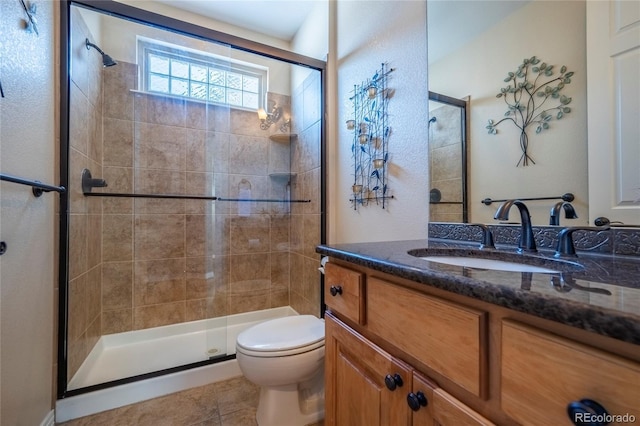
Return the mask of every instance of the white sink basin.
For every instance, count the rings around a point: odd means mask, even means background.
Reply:
[[[557,273],[560,271],[539,266],[520,263],[497,260],[493,259],[469,257],[445,256],[426,256],[420,258],[427,261],[442,263],[450,265],[460,266],[473,268],[505,271],[520,272],[543,273]]]

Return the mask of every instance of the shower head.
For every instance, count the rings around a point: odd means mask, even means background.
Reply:
[[[85,44],[87,50],[90,50],[90,47],[93,47],[95,49],[102,55],[103,67],[110,67],[118,64],[117,63],[117,62],[110,57],[110,56],[106,54],[96,45],[90,42],[89,39],[86,39]]]

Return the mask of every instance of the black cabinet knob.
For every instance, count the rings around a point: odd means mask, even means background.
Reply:
[[[393,374],[394,375],[389,374],[385,376],[385,383],[388,389],[392,391],[393,391],[398,387],[402,387],[403,383],[402,377],[397,373]]]
[[[340,286],[331,286],[330,288],[330,292],[332,296],[335,296],[339,294],[342,294],[342,287]]]
[[[570,419],[575,426],[605,426],[609,424],[609,419],[610,415],[604,407],[595,401],[590,399],[581,399],[583,400],[570,402],[567,407],[567,412]]]
[[[428,406],[428,401],[426,397],[422,391],[418,391],[417,393],[410,392],[407,396],[407,402],[410,408],[414,411],[418,411],[422,407]]]

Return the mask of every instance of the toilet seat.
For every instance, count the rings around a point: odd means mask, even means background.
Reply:
[[[249,328],[238,335],[236,345],[238,351],[250,356],[261,357],[269,357],[290,356],[310,351],[324,346],[324,321],[312,315],[299,315],[280,318],[263,322]]]

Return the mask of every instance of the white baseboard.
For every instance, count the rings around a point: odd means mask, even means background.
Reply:
[[[52,409],[42,421],[40,425],[41,426],[55,426],[55,411],[53,410]]]

